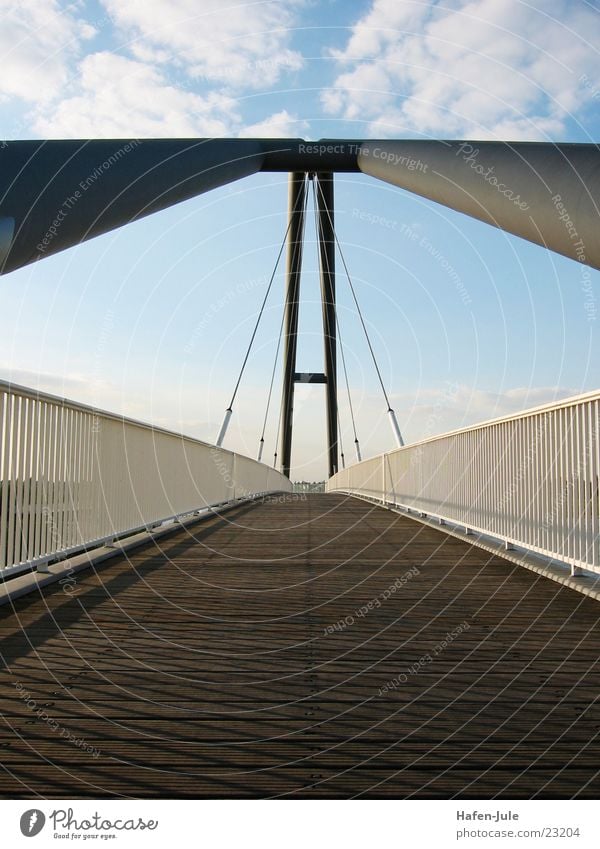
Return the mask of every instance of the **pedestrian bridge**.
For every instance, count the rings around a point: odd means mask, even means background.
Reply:
[[[577,197],[578,233],[592,234],[598,151],[595,146],[483,146],[479,156],[518,176],[530,219],[518,219],[513,202],[480,178],[455,143],[356,143],[278,146],[275,142],[193,142],[137,142],[77,203],[78,214],[52,222],[64,175],[85,176],[100,148],[107,157],[115,142],[8,143],[9,181],[0,208],[1,257],[5,271],[255,170],[295,170],[290,183],[281,467],[239,455],[223,447],[233,399],[216,445],[35,390],[0,381],[0,707],[0,796],[9,797],[423,797],[451,798],[597,797],[599,790],[600,608],[600,392],[594,392],[405,445],[388,402],[396,449],[340,469],[337,431],[332,171],[359,169],[472,214],[478,191],[489,207],[476,216],[567,254],[573,249],[551,199],[558,189],[568,205],[575,165],[587,181]],[[324,374],[296,374],[295,355],[301,235],[312,156],[320,157],[314,209],[318,210],[326,351]],[[294,493],[289,476],[294,383],[323,382],[327,390],[329,475],[324,494]],[[450,146],[447,182],[441,181],[445,144]],[[407,156],[430,165],[406,170]]]
[[[3,474],[1,526],[5,578],[0,623],[3,662],[0,794],[4,797],[355,797],[596,797],[600,789],[598,770],[600,608],[594,583],[598,567],[598,394],[408,446],[340,471],[325,494],[293,494],[289,480],[261,463],[171,433],[21,389],[3,387],[4,458],[12,458],[11,475]]]

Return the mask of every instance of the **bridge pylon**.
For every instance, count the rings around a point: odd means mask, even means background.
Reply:
[[[290,172],[288,196],[288,218],[285,303],[284,310],[284,356],[281,422],[281,470],[286,476],[290,475],[293,428],[294,391],[296,383],[323,383],[326,387],[328,458],[329,477],[337,473],[339,452],[338,441],[337,373],[336,350],[335,252],[333,172]],[[296,368],[298,319],[304,230],[308,195],[307,185],[309,179],[314,181],[317,212],[324,347],[324,373],[297,373]]]

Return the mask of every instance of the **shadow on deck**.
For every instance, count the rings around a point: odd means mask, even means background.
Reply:
[[[0,795],[4,797],[340,797],[365,796],[465,798],[596,797],[599,791],[600,604],[459,540],[378,507],[339,495],[298,495],[243,507],[143,547],[78,575],[70,597],[59,585],[0,609],[0,650],[6,667],[0,677]]]

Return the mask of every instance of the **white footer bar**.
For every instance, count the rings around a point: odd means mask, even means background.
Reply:
[[[34,797],[23,801],[1,801],[0,808],[2,843],[8,847],[24,845],[34,836],[36,848],[70,843],[143,847],[165,846],[264,849],[304,849],[308,846],[359,849],[370,847],[431,847],[437,849],[453,846],[476,847],[577,847],[581,849],[596,849],[600,844],[600,830],[596,801],[567,801],[555,800],[513,801],[355,800],[299,800],[278,798],[271,805],[264,801],[96,800],[60,800],[44,801]]]

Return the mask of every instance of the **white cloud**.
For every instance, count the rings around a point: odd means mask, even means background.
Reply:
[[[159,70],[145,63],[107,52],[89,54],[80,64],[78,80],[71,87],[72,93],[50,107],[44,102],[32,117],[35,131],[45,138],[178,137],[218,136],[275,137],[300,136],[308,131],[308,123],[284,109],[260,121],[243,127],[237,100],[224,93],[211,92],[201,95],[170,84]]]
[[[341,70],[331,89],[324,92],[322,101],[328,113],[367,123],[373,136],[404,133],[454,137],[533,139],[561,135],[568,116],[578,111],[589,99],[581,80],[583,73],[594,80],[600,78],[600,55],[594,45],[600,42],[600,16],[591,6],[554,0],[536,5],[516,0],[462,0],[441,4],[427,4],[410,0],[373,0],[370,11],[358,21],[344,50],[332,52]]]
[[[273,138],[302,137],[309,129],[309,125],[306,120],[298,118],[298,116],[291,114],[286,110],[282,110],[255,124],[245,126],[239,136],[250,138]]]
[[[90,378],[76,374],[69,374],[62,376],[52,373],[14,367],[4,362],[0,367],[0,378],[22,386],[42,392],[66,397],[83,402],[87,397],[90,385]]]
[[[302,66],[302,56],[288,46],[297,0],[282,0],[262,2],[237,2],[228,6],[217,0],[129,0],[125,3],[120,0],[104,0],[104,5],[117,25],[133,39],[133,50],[157,49],[156,58],[170,61],[183,68],[190,76],[247,88],[261,88],[273,84],[285,70],[299,70]]]
[[[270,87],[287,69],[299,70],[303,58],[288,45],[298,1],[282,0],[275,2],[240,2],[228,8],[215,0],[128,0],[105,0],[106,15],[101,24],[111,23],[122,43],[118,51],[83,52],[84,42],[97,32],[84,18],[84,6],[78,1],[61,9],[57,0],[24,0],[20,4],[0,0],[3,22],[0,38],[3,71],[0,80],[0,98],[19,98],[31,107],[18,134],[53,138],[135,136],[215,136],[250,135],[273,136],[304,133],[308,125],[284,109],[252,124],[244,133],[239,99],[231,92]]]
[[[449,382],[441,387],[424,387],[415,392],[397,393],[390,398],[406,443],[412,443],[489,420],[513,414],[576,395],[578,391],[568,387],[520,387],[504,390],[481,389],[468,385]],[[381,395],[366,394],[361,396],[359,392],[352,390],[356,414],[358,434],[365,458],[394,448],[394,442],[384,404]],[[346,429],[344,438],[348,456],[352,454],[352,436],[348,429],[349,417],[344,398],[340,395],[340,420]]]
[[[0,75],[0,95],[18,97],[30,102],[43,102],[57,95],[68,80],[71,61],[79,54],[83,42],[95,34],[94,28],[79,18],[76,5],[61,9],[56,0],[21,0],[17,3],[6,0],[0,0],[0,12],[2,23],[0,30],[0,55],[2,59],[2,71]]]
[[[203,96],[171,86],[159,71],[144,63],[106,52],[89,54],[81,63],[76,93],[66,97],[50,109],[45,106],[37,114],[34,120],[35,131],[46,138],[117,137],[158,137],[162,136],[183,137],[228,135],[238,122],[235,100],[223,94],[211,93]]]
[[[491,419],[513,414],[578,394],[574,389],[566,387],[518,387],[502,391],[482,390],[462,384],[448,384],[444,388],[425,389],[419,392],[418,397],[403,395],[394,396],[393,401],[400,422],[403,422],[410,441],[417,441],[456,429],[473,425]]]

